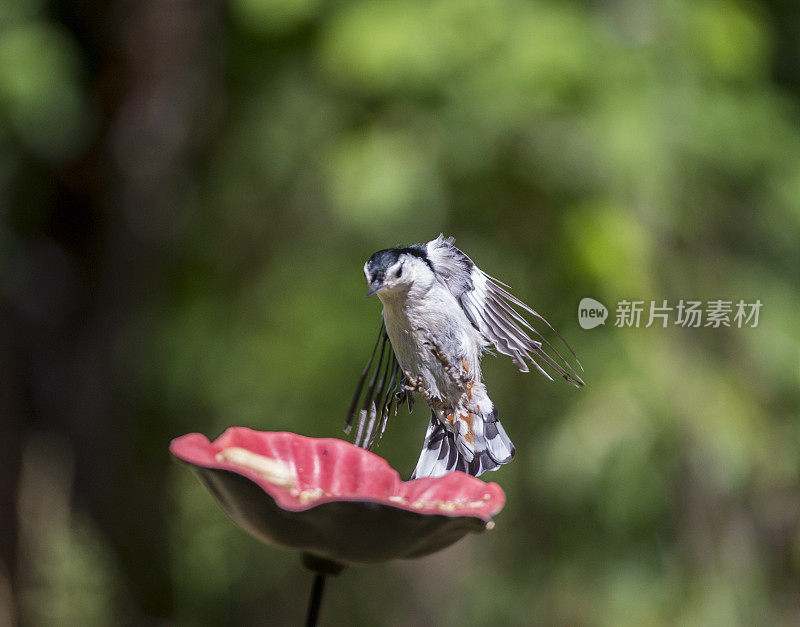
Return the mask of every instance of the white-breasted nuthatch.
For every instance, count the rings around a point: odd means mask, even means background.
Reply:
[[[354,443],[371,448],[384,430],[392,407],[407,400],[411,410],[413,392],[421,393],[433,412],[422,450],[412,477],[439,476],[456,469],[477,476],[511,461],[515,452],[482,381],[479,358],[492,345],[497,351],[510,357],[523,373],[529,371],[528,362],[551,380],[545,366],[577,388],[585,384],[570,364],[517,310],[525,311],[555,332],[543,317],[507,291],[508,286],[481,271],[467,255],[453,245],[453,239],[441,236],[427,243],[378,251],[365,264],[364,271],[368,284],[367,296],[377,294],[383,304],[383,322],[376,345],[359,382],[346,422],[348,432],[358,408],[360,418]],[[581,370],[575,354],[564,342]],[[540,339],[531,339],[529,332]]]

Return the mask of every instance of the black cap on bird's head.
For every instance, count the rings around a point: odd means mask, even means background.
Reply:
[[[383,289],[393,287],[403,282],[403,275],[404,269],[403,262],[406,255],[423,261],[432,270],[432,266],[424,245],[420,244],[407,247],[385,249],[375,252],[364,265],[364,273],[369,286],[366,296],[370,297]]]

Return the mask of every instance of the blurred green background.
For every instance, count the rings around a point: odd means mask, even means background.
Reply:
[[[322,624],[457,625],[791,625],[800,623],[800,13],[791,0],[556,1],[486,0],[233,0],[227,3],[196,0],[5,0],[0,6],[0,625],[300,625],[311,580],[295,553],[261,545],[229,522],[189,470],[169,460],[169,439],[193,430],[215,437],[229,424],[339,438],[350,395],[379,328],[379,302],[364,299],[363,261],[376,249],[449,235],[487,272],[509,283],[565,336],[583,361],[586,389],[518,373],[507,358],[485,358],[485,380],[518,453],[513,463],[483,478],[501,483],[509,498],[494,530],[422,560],[351,569],[329,584]],[[758,328],[614,328],[614,305],[621,299],[763,301]],[[419,451],[429,415],[421,405],[392,419],[377,451],[408,477]],[[588,295],[612,309],[606,325],[587,332],[577,324],[577,303]]]

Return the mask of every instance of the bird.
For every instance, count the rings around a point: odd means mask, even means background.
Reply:
[[[458,470],[477,477],[513,460],[515,448],[498,417],[498,411],[488,395],[481,373],[481,356],[492,349],[511,358],[520,371],[528,372],[531,366],[552,381],[550,371],[577,388],[586,384],[573,366],[527,319],[526,314],[555,332],[583,373],[583,366],[567,343],[540,314],[510,293],[511,288],[483,271],[443,233],[429,242],[377,251],[368,258],[363,270],[368,285],[367,298],[376,294],[383,304],[381,329],[369,360],[363,370],[345,421],[345,431],[349,433],[357,413],[359,417],[354,443],[370,450],[384,433],[391,411],[406,402],[412,412],[414,393],[423,397],[432,412],[423,447],[411,478],[436,477]]]

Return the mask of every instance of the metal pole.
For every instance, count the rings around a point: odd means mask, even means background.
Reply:
[[[326,575],[318,572],[314,576],[313,584],[310,597],[306,621],[306,627],[315,627],[317,623],[323,595],[324,591]]]

